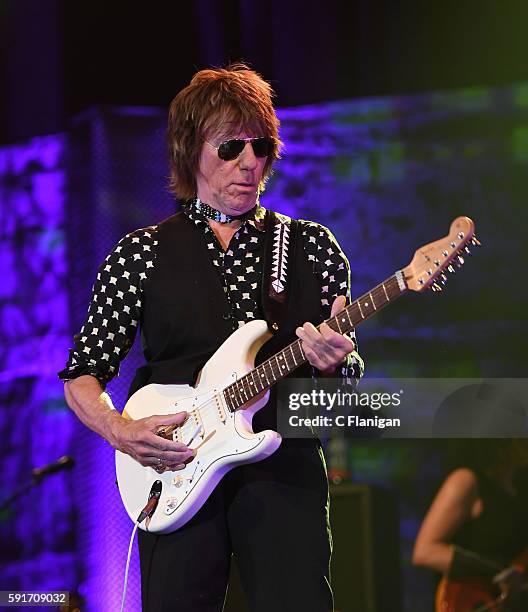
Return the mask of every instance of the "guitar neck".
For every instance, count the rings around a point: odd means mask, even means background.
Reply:
[[[296,340],[252,370],[234,383],[225,388],[223,392],[228,408],[233,411],[239,408],[253,398],[271,387],[307,361],[300,340]],[[325,321],[330,328],[342,334],[346,334],[407,291],[407,286],[402,271],[398,271],[382,283],[353,302],[335,316]]]

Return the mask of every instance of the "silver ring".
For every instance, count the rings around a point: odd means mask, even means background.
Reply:
[[[165,470],[166,466],[163,460],[159,457],[157,459],[157,463],[154,467],[155,471],[159,473],[163,473]]]

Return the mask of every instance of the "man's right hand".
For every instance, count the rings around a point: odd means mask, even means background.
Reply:
[[[172,471],[183,469],[188,461],[196,455],[196,451],[181,443],[169,440],[156,434],[162,427],[170,425],[180,425],[184,423],[188,415],[185,411],[168,415],[156,415],[136,420],[132,420],[121,417],[112,423],[110,441],[113,447],[129,455],[145,467],[151,467],[161,473],[167,469]]]
[[[146,418],[134,420],[125,418],[114,409],[110,396],[103,390],[99,381],[93,375],[82,375],[65,383],[65,397],[69,406],[84,424],[110,442],[113,447],[129,455],[142,465],[154,468],[161,473],[166,469],[173,470],[183,469],[186,463],[194,457],[196,452],[184,444],[168,440],[156,434],[163,426],[183,424],[188,416],[186,412],[166,415],[154,415]]]

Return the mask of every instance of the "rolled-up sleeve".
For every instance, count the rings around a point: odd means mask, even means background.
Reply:
[[[126,356],[134,341],[141,318],[143,289],[143,284],[154,264],[155,252],[155,228],[146,228],[127,235],[119,242],[100,267],[92,291],[92,297],[84,323],[79,333],[74,336],[74,344],[70,351],[66,367],[58,373],[59,378],[65,381],[87,374],[96,377],[104,388],[112,378],[118,375],[120,363]]]
[[[350,266],[347,258],[333,235],[328,228],[316,223],[306,221],[302,221],[301,225],[305,251],[309,260],[313,262],[314,270],[321,284],[321,309],[324,320],[330,318],[332,304],[337,296],[344,295],[349,303],[351,298],[350,285]],[[354,329],[346,335],[351,338],[356,346],[355,350],[348,354],[344,361],[335,371],[335,376],[341,377],[345,383],[355,386],[364,372],[364,363],[357,349],[357,339]]]

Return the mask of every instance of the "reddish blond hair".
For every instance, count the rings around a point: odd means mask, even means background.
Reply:
[[[278,132],[279,122],[272,104],[273,91],[270,85],[257,73],[242,63],[236,63],[223,68],[206,69],[196,73],[188,86],[179,92],[170,103],[167,134],[170,157],[170,191],[179,199],[188,200],[196,195],[196,179],[202,147],[205,140],[210,139],[212,133],[220,134],[228,131],[223,127],[230,123],[250,135],[272,137],[275,143],[272,154],[267,158],[260,186],[261,191],[272,172],[272,164],[279,158],[281,143]]]

